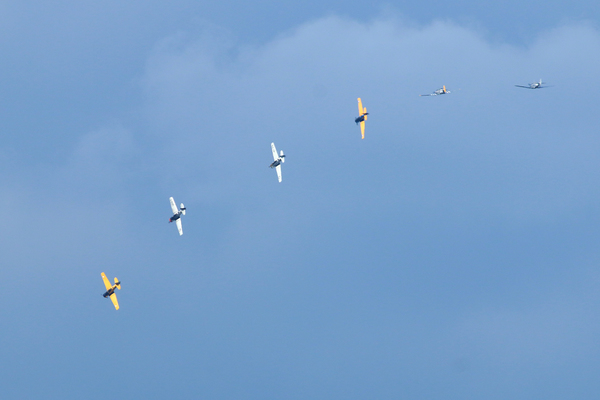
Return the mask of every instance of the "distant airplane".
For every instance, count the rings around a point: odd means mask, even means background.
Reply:
[[[450,91],[446,90],[445,85],[441,88],[436,90],[432,93],[430,94],[424,94],[419,96],[435,96],[452,93]]]
[[[181,203],[180,207],[180,211],[177,207],[172,196],[169,198],[172,211],[175,214],[169,219],[169,223],[175,221],[178,230],[180,235],[184,234],[183,233],[182,228],[181,215],[185,215],[186,213],[186,209],[183,203]]]
[[[110,297],[111,300],[114,305],[116,310],[118,310],[119,306],[115,292],[115,289],[121,289],[120,281],[115,277],[114,280],[115,284],[111,285],[110,281],[109,281],[104,272],[102,272],[101,275],[107,290],[103,295],[104,298]]]
[[[274,144],[275,143],[271,143],[272,155],[273,153],[274,162],[269,165],[270,168],[276,168],[276,170],[278,177],[278,182],[282,182],[281,168],[281,164],[285,161],[285,156],[283,151],[280,152],[280,155],[278,155],[276,148]]]
[[[362,135],[362,139],[364,139],[365,126],[365,122],[367,118],[368,113],[366,107],[364,108],[362,107],[362,103],[361,98],[357,98],[358,102],[359,117],[355,118],[355,122],[357,125],[360,124],[361,133]]]
[[[526,86],[522,85],[514,85],[517,87],[531,89],[537,89],[541,88],[552,87],[547,85],[543,87],[543,83],[541,78],[538,82],[531,83]]]

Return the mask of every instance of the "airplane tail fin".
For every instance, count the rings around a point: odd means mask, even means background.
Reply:
[[[183,203],[180,204],[180,209],[183,215],[187,214],[186,213],[186,209]]]
[[[118,289],[120,290],[121,288],[120,282],[115,276],[114,281],[117,288]]]
[[[285,156],[283,151],[281,149],[280,154],[280,155],[282,163],[286,162],[285,161]]]

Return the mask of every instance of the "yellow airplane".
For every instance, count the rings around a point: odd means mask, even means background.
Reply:
[[[111,285],[110,281],[109,281],[104,272],[102,272],[101,275],[107,290],[103,295],[104,298],[110,297],[114,305],[116,310],[118,310],[119,306],[115,292],[115,289],[121,289],[121,286],[119,281],[115,276],[114,280],[115,284]]]
[[[367,115],[368,115],[366,107],[364,108],[362,107],[362,103],[361,98],[358,98],[358,103],[359,117],[356,118],[355,121],[356,124],[360,124],[362,139],[364,139],[365,123],[367,119]]]

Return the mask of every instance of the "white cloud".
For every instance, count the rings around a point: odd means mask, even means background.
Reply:
[[[352,123],[357,96],[362,96],[371,114],[362,151],[368,161],[365,173],[410,197],[409,201],[464,204],[474,207],[489,206],[504,214],[546,215],[590,201],[589,188],[581,183],[598,175],[594,153],[600,142],[589,132],[598,122],[593,109],[593,94],[585,87],[597,81],[599,32],[587,26],[564,26],[541,36],[528,49],[488,42],[476,32],[450,22],[438,21],[422,27],[407,26],[393,19],[377,19],[365,24],[333,16],[309,22],[259,47],[237,46],[228,34],[209,32],[196,39],[180,34],[161,42],[152,55],[143,81],[148,115],[154,134],[165,139],[165,161],[177,157],[186,177],[200,176],[209,182],[213,176],[224,186],[229,182],[254,179],[244,173],[259,174],[254,166],[268,158],[263,151],[270,141],[277,140],[292,153],[289,170],[316,166],[343,180],[354,150],[356,131]],[[553,83],[556,87],[534,93],[513,86],[541,78]],[[418,98],[418,94],[430,92],[444,84],[455,93],[444,98]],[[318,190],[327,190],[327,180],[319,179],[313,183],[326,186]],[[304,176],[318,172],[302,170]],[[224,190],[235,191],[235,185]]]

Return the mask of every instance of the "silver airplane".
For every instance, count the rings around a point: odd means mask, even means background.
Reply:
[[[450,91],[446,90],[445,85],[443,87],[437,90],[430,94],[424,94],[419,96],[435,96],[452,93]]]
[[[538,82],[531,83],[526,86],[522,85],[514,85],[517,87],[531,89],[536,89],[549,87],[551,86],[543,86],[543,83],[541,78]]]

